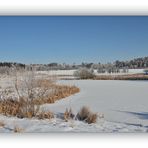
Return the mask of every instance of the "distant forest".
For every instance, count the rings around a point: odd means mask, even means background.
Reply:
[[[118,60],[114,62],[110,63],[103,64],[101,63],[86,63],[84,62],[78,65],[76,64],[64,64],[66,63],[61,64],[57,63],[41,64],[36,64],[26,65],[21,63],[9,62],[0,62],[0,70],[3,70],[5,72],[6,69],[15,67],[20,69],[34,68],[37,70],[65,70],[76,69],[83,68],[94,69],[98,69],[98,72],[102,72],[107,69],[110,71],[118,71],[118,69],[137,69],[148,68],[148,57],[145,57],[141,58],[136,58],[132,60],[126,61],[120,61]]]
[[[10,67],[8,68],[16,66],[15,67],[25,68],[25,64],[17,63],[13,62],[15,63],[11,62],[0,62],[0,67]]]

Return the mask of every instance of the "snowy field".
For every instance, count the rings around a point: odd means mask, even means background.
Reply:
[[[97,70],[94,70],[94,73],[97,75],[123,75],[134,74],[138,74],[143,73],[144,69],[128,69],[128,72],[125,73],[121,70],[123,69],[120,69],[120,73],[98,73]]]
[[[129,81],[99,80],[64,80],[59,82],[59,83],[78,86],[80,89],[80,93],[74,95],[56,102],[57,103],[51,104],[46,104],[41,106],[41,110],[49,110],[54,112],[58,116],[51,120],[23,119],[19,119],[15,117],[6,117],[0,114],[0,121],[4,121],[5,125],[4,127],[0,127],[0,132],[13,132],[14,127],[18,127],[22,129],[22,132],[148,132],[148,90],[147,92],[148,85],[148,81]],[[93,124],[88,124],[81,121],[70,120],[68,123],[59,118],[58,117],[59,114],[64,112],[66,108],[70,108],[71,107],[74,113],[78,112],[80,108],[85,105],[89,106],[92,111],[104,114],[105,119],[98,119],[97,123]]]
[[[39,74],[54,75],[58,75],[56,76],[60,75],[71,76],[73,75],[75,71],[78,71],[76,70],[52,70],[50,71],[40,71],[36,72]],[[145,69],[129,69],[127,73],[123,73],[121,69],[120,71],[122,72],[118,73],[98,73],[97,70],[94,70],[94,73],[97,75],[119,75],[132,74],[136,74],[143,73],[143,70]]]
[[[41,74],[54,75],[65,75],[69,76],[73,75],[76,70],[51,70],[49,71],[39,71],[36,73]]]

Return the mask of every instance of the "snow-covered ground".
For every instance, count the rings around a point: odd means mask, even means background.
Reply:
[[[50,70],[48,71],[39,71],[36,73],[41,74],[54,75],[68,75],[66,76],[70,75],[69,76],[73,75],[76,70]]]
[[[68,122],[66,122],[61,119],[57,117],[51,120],[23,119],[19,119],[15,117],[7,117],[0,115],[0,121],[4,121],[5,125],[4,127],[0,127],[0,132],[13,132],[14,127],[16,126],[23,129],[23,132],[148,132],[148,90],[147,92],[148,85],[148,81],[132,81],[104,80],[106,81],[100,80],[67,80],[63,81],[59,81],[59,83],[78,86],[80,89],[80,93],[74,95],[56,102],[57,103],[51,104],[46,104],[41,106],[41,109],[53,111],[57,115],[64,112],[66,108],[70,108],[71,107],[74,113],[77,113],[81,107],[85,105],[90,107],[92,111],[104,114],[105,119],[98,119],[97,123],[93,124],[89,124],[79,121],[71,120]]]
[[[39,71],[36,73],[40,74],[53,75],[58,76],[59,75],[72,76],[73,75],[75,71],[78,71],[76,70],[52,70],[48,71]],[[94,70],[94,73],[97,75],[119,75],[132,74],[136,74],[143,73],[143,70],[145,69],[129,69],[127,73],[123,73],[121,69],[120,71],[122,72],[118,73],[98,73],[97,70]]]
[[[104,73],[98,73],[97,70],[94,70],[94,73],[97,75],[123,75],[134,74],[138,74],[143,73],[144,69],[128,69],[128,72],[125,73],[125,71],[124,73],[122,69],[121,68],[119,73],[106,73],[108,72]]]
[[[44,132],[42,133],[61,132],[107,132],[105,133],[112,132],[148,132],[147,128],[145,127],[130,125],[125,124],[123,123],[119,123],[107,121],[98,121],[98,123],[94,124],[89,124],[83,123],[85,122],[71,120],[67,122],[64,122],[63,120],[56,118],[53,119],[49,121],[47,120],[28,119],[18,119],[14,117],[8,117],[0,116],[0,120],[1,119],[4,121],[5,125],[4,127],[0,127],[0,132],[7,133],[7,132],[11,132],[13,133],[15,128],[21,129],[19,130],[22,132],[35,133],[39,133]]]

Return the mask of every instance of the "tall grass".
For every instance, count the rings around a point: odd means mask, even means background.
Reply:
[[[43,97],[44,96],[35,99],[35,101],[34,99],[35,104],[41,105],[47,103],[53,103],[58,100],[62,99],[74,94],[79,92],[81,90],[75,86],[71,86],[61,85],[54,84],[53,86],[52,84],[52,92]]]
[[[40,113],[39,115],[40,105],[47,103],[53,103],[58,100],[69,96],[78,92],[79,92],[79,88],[78,88],[74,86],[58,85],[51,79],[47,79],[39,78],[36,76],[34,71],[25,72],[20,75],[18,75],[17,70],[14,76],[14,82],[13,80],[14,87],[14,91],[17,96],[17,98],[13,98],[13,96],[7,94],[11,93],[11,91],[4,91],[0,93],[0,113],[1,113],[7,116],[9,115],[12,116],[16,116],[20,118],[30,118],[34,117],[41,118],[50,118],[52,117],[51,113]]]

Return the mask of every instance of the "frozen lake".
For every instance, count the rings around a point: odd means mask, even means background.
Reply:
[[[75,85],[79,87],[80,89],[80,93],[76,94],[65,99],[59,101],[54,104],[49,105],[45,105],[43,106],[47,107],[51,109],[49,110],[63,112],[67,106],[67,108],[71,107],[74,111],[74,112],[79,110],[83,105],[89,106],[92,110],[96,112],[100,112],[104,114],[107,121],[115,122],[119,122],[129,124],[141,124],[144,126],[148,126],[148,81],[132,81],[104,80],[69,80],[67,81],[60,81],[60,83],[62,83],[70,85]]]

